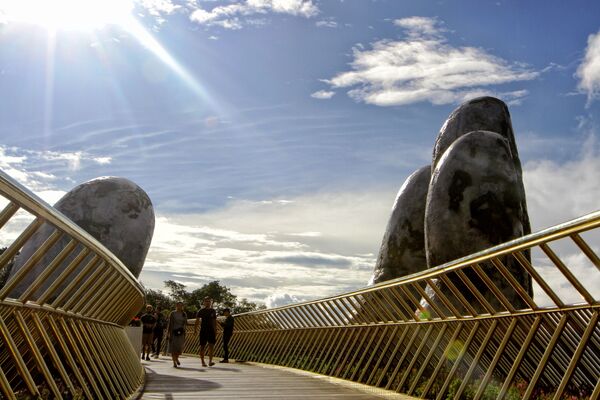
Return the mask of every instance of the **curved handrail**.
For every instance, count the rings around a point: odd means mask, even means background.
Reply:
[[[363,294],[373,293],[398,286],[403,286],[437,278],[443,275],[467,268],[475,264],[485,262],[494,258],[508,255],[533,248],[536,246],[567,237],[573,234],[578,234],[595,228],[600,227],[600,210],[564,223],[513,240],[469,255],[429,269],[402,277],[393,279],[345,293],[313,300],[305,301],[268,309],[239,314],[237,319],[247,315],[255,316],[275,313],[281,311],[333,301]],[[520,310],[504,310],[509,313],[518,313]],[[596,298],[592,303],[598,303],[600,299]],[[595,265],[600,268],[596,257]]]
[[[0,213],[0,230],[21,210],[26,212],[34,219],[0,256],[0,267],[4,269],[20,251],[19,267],[0,289],[0,340],[3,346],[0,355],[0,397],[11,399],[24,397],[62,399],[66,390],[71,398],[131,398],[142,385],[144,370],[140,362],[138,350],[131,345],[124,327],[141,308],[145,299],[142,286],[121,261],[104,246],[76,224],[0,170],[0,193],[9,203]]]
[[[72,288],[70,295],[61,297],[57,286],[53,287],[55,293],[46,295],[39,301],[29,298],[11,298],[10,293],[24,276],[13,276],[0,291],[0,300],[20,301],[24,302],[31,301],[46,308],[51,305],[58,309],[94,319],[117,323],[122,325],[128,322],[131,318],[142,306],[144,295],[143,287],[122,262],[103,245],[59,211],[49,205],[5,173],[0,170],[0,194],[10,202],[6,213],[9,217],[16,213],[15,206],[28,212],[36,218],[14,244],[13,254],[42,227],[42,223],[50,225],[55,231],[50,236],[45,250],[49,249],[58,241],[61,234],[71,238],[74,242],[70,243],[69,254],[60,254],[55,258],[62,258],[63,265],[57,262],[53,266],[58,271],[65,268],[67,261],[78,256],[79,266],[73,267],[70,275],[64,278],[63,286],[70,282],[77,282]],[[110,296],[108,282],[116,285],[111,289],[118,289],[120,297],[125,297],[126,302],[114,302],[116,296]],[[94,309],[86,304],[77,304],[82,299],[93,301]],[[99,291],[101,287],[105,293],[90,293],[90,289]],[[76,290],[87,284],[86,293]],[[31,258],[37,257],[37,262],[44,254],[34,254]],[[121,307],[120,310],[107,311],[107,308]],[[53,302],[57,295],[61,299],[59,303]],[[44,284],[48,285],[52,279],[47,278]],[[9,261],[8,256],[0,259],[5,262]],[[86,265],[83,272],[81,265]],[[53,264],[49,260],[48,265]]]
[[[600,222],[600,212],[596,211],[580,218],[482,251],[425,271],[336,296],[237,315],[231,347],[233,358],[293,367],[426,398],[460,398],[468,392],[471,398],[502,398],[510,391],[526,400],[550,392],[556,400],[577,388],[579,395],[600,398],[600,290],[592,284],[600,273],[600,258],[597,253]],[[585,261],[585,275],[575,274],[552,246],[569,244]],[[581,299],[574,301],[556,290],[556,283],[546,281],[547,268]],[[532,293],[531,282],[546,296],[548,304],[542,304]],[[192,337],[186,344],[188,351],[197,352],[197,346]],[[587,244],[588,236],[594,240],[594,247]]]
[[[101,254],[103,258],[110,260],[111,264],[117,267],[126,279],[139,288],[143,295],[143,288],[139,282],[121,261],[100,242],[59,211],[55,209],[4,172],[0,170],[0,193],[6,197],[19,204],[22,208],[54,225],[69,235],[78,237],[79,241],[95,252]]]

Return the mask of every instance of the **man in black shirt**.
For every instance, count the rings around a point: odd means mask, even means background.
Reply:
[[[220,322],[220,324],[223,328],[223,343],[224,357],[222,363],[229,363],[229,350],[228,345],[233,333],[234,323],[234,317],[231,315],[229,307],[223,310],[223,314],[226,318],[224,322]]]
[[[198,311],[194,327],[194,333],[197,333],[197,328],[201,320],[199,341],[200,339],[200,356],[203,368],[207,366],[204,359],[205,353],[205,348],[208,346],[209,366],[214,366],[213,357],[213,351],[216,340],[216,312],[212,307],[212,299],[206,296],[203,300],[203,308]]]
[[[162,313],[162,309],[160,305],[156,307],[155,317],[156,323],[153,332],[153,348],[154,358],[159,358],[160,352],[162,345],[164,330],[167,326],[167,322],[165,317]]]
[[[145,354],[145,360],[149,361],[150,359],[149,355],[152,348],[153,340],[153,331],[156,323],[156,319],[153,313],[153,308],[149,303],[146,307],[146,313],[141,316],[140,320],[142,324],[143,329],[142,334],[142,361]]]

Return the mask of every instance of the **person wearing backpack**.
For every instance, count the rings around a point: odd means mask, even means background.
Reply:
[[[161,351],[164,332],[165,327],[166,329],[167,322],[165,317],[162,313],[162,309],[160,305],[155,308],[156,310],[155,317],[157,322],[156,323],[153,332],[153,342],[152,347],[153,353],[153,357],[158,359]]]
[[[223,322],[219,322],[223,329],[223,336],[222,336],[224,356],[220,363],[229,363],[229,349],[228,345],[232,336],[234,327],[234,317],[232,316],[229,308],[225,308],[222,312],[226,318]]]
[[[142,333],[142,360],[151,361],[149,356],[152,349],[153,343],[153,336],[154,328],[156,323],[156,319],[154,314],[152,305],[148,304],[146,307],[146,313],[141,316],[140,320],[143,328]]]

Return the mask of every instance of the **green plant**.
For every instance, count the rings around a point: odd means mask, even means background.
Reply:
[[[456,394],[463,380],[456,378],[451,381],[451,382],[448,388],[448,390],[446,394],[446,400],[451,400],[455,399]]]
[[[494,382],[491,382],[487,384],[485,388],[482,396],[482,400],[495,400],[500,392],[500,386]],[[480,384],[480,381],[477,381],[476,384],[470,385],[473,389],[474,390],[476,391]]]

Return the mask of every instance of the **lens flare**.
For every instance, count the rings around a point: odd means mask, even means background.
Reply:
[[[464,343],[459,340],[455,340],[451,345],[448,351],[447,355],[447,359],[451,361],[455,361],[458,357],[462,350],[464,346]]]
[[[0,0],[0,21],[32,24],[42,26],[52,30],[75,30],[92,31],[108,25],[125,25],[131,15],[134,6],[132,0],[11,0]]]

